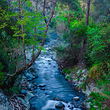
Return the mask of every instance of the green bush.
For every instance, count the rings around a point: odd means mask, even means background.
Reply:
[[[96,108],[95,109],[94,105],[98,106],[98,110],[102,110],[103,103],[105,99],[108,99],[104,96],[102,96],[98,93],[91,92],[90,96],[91,98],[87,101],[90,102],[91,102],[90,109],[91,110],[95,110]]]
[[[21,89],[21,88],[15,85],[9,89],[9,92],[12,96],[12,94],[19,94],[19,93]]]
[[[0,85],[3,85],[4,84],[5,76],[3,72],[2,71],[4,66],[3,66],[1,62],[0,63]]]
[[[63,38],[65,41],[67,45],[68,46],[62,47],[64,46],[60,47],[62,46],[57,47],[57,53],[58,57],[60,56],[61,58],[61,55],[64,62],[65,62],[66,66],[71,66],[76,65],[79,61],[80,63],[80,59],[83,59],[83,55],[84,56],[82,51],[84,46],[85,38],[86,40],[86,35],[87,27],[85,26],[85,22],[83,18],[81,21],[75,20],[70,22],[70,25],[66,31],[65,29],[65,32],[63,34]]]
[[[108,24],[104,23],[106,24],[101,23],[103,24],[98,25],[94,27],[89,26],[87,30],[88,41],[88,45],[86,53],[89,59],[88,62],[92,61],[95,65],[95,63],[97,64],[102,62],[106,64],[106,63],[110,63],[110,23]]]

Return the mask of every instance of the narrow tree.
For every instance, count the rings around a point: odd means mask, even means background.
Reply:
[[[24,66],[26,69],[26,59],[25,46],[25,41],[24,30],[23,23],[21,26],[22,33],[23,43],[23,48],[24,60]],[[23,10],[21,5],[21,16],[23,20]]]
[[[34,28],[33,53],[32,53],[32,58],[34,58],[34,51],[35,51],[35,39],[36,39],[36,21],[35,21],[35,28]],[[37,11],[37,0],[36,0],[36,5],[35,5],[35,13]],[[36,19],[36,20],[38,20]]]
[[[89,17],[90,5],[90,0],[88,0],[87,2],[87,6],[86,19],[86,27],[88,25],[89,21]]]

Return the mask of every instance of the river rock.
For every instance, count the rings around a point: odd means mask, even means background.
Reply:
[[[25,75],[28,81],[29,81],[35,78],[36,77],[31,74],[27,72],[26,71]]]
[[[27,98],[27,101],[31,99],[31,98],[35,96],[30,92],[28,90],[26,98],[25,97],[25,101]]]
[[[98,106],[94,105],[94,108],[98,109]]]
[[[55,104],[56,109],[57,108],[64,108],[65,106],[61,101]]]
[[[73,96],[73,100],[78,101],[80,100],[78,96],[74,97]]]
[[[28,69],[28,72],[35,73],[37,72],[35,67],[32,67]]]
[[[22,89],[20,93],[26,95],[27,94],[26,90]]]
[[[30,110],[36,110],[36,109],[35,105],[31,104],[30,106]]]
[[[38,78],[38,73],[29,73],[31,74],[36,78]]]
[[[78,104],[74,104],[74,107],[77,108],[78,108]]]
[[[84,106],[88,109],[90,109],[90,106],[91,102],[88,102],[84,101]]]
[[[45,87],[47,85],[43,84],[39,84],[39,87]]]
[[[42,86],[41,90],[45,90],[44,86],[43,88]]]
[[[53,100],[59,101],[59,98],[57,97],[56,96]]]
[[[33,85],[29,83],[27,88],[28,90],[32,90]]]
[[[26,105],[26,102],[20,97],[18,97],[16,98],[22,102],[22,104]]]
[[[0,88],[0,110],[12,110],[12,108],[9,104],[8,97],[5,95],[4,94],[2,90]]]

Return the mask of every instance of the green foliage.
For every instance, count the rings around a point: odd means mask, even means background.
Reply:
[[[98,93],[91,92],[90,97],[92,97],[92,99],[96,99],[101,101],[105,101],[103,100],[106,99],[106,97],[104,96],[102,96]]]
[[[3,72],[2,71],[4,67],[0,61],[0,85],[3,85],[5,78],[5,76]]]
[[[83,18],[81,21],[75,20],[70,23],[70,27],[69,30],[66,31],[68,32],[64,33],[64,40],[65,38],[67,42],[68,41],[73,47],[74,48],[79,49],[79,47],[83,46],[83,42],[85,37],[86,37],[86,33],[87,27],[85,26],[85,22]]]
[[[86,88],[86,83],[84,82],[78,86],[83,89],[84,89],[85,92]]]
[[[69,66],[74,65],[76,65],[78,63],[79,57],[81,53],[81,48],[83,48],[84,42],[85,37],[86,39],[86,35],[87,27],[85,25],[85,21],[83,18],[81,21],[75,20],[70,22],[70,26],[63,34],[63,38],[68,45],[66,46],[64,46],[60,47],[62,46],[57,47],[57,54],[58,56],[62,56],[62,59],[64,59],[65,63],[67,62],[66,66],[67,64],[67,67],[69,63]],[[80,56],[83,57],[83,56],[84,55]]]
[[[38,46],[39,43],[42,38],[43,34],[44,36],[44,31],[46,26],[44,26],[44,19],[41,14],[41,12],[35,11],[31,11],[32,7],[32,2],[29,0],[25,0],[27,1],[22,1],[25,3],[21,6],[23,13],[23,15],[20,21],[18,18],[19,18],[19,12],[12,9],[11,7],[7,9],[5,8],[9,5],[5,5],[7,6],[3,8],[1,2],[0,5],[0,37],[1,35],[0,44],[0,54],[1,58],[0,60],[5,67],[4,70],[6,70],[5,72],[13,73],[15,69],[16,60],[17,54],[18,43],[19,43],[19,47],[20,51],[19,50],[19,55],[21,55],[21,56],[18,56],[19,63],[18,66],[19,66],[18,68],[22,66],[21,62],[22,62],[23,58],[22,56],[23,52],[21,52],[23,44],[23,38],[24,36],[25,45],[34,45]],[[13,4],[14,8],[18,8],[18,1],[12,1],[12,6]],[[19,26],[22,25],[23,25],[24,29],[24,33],[22,33],[22,31]],[[2,3],[4,3],[7,1],[3,0]],[[36,28],[36,34],[35,31],[35,26]],[[17,40],[20,38],[20,41]],[[35,40],[34,38],[33,36],[35,36]],[[21,57],[21,59],[19,58]]]
[[[66,79],[69,80],[71,80],[71,76],[70,75],[66,75]]]
[[[90,109],[93,110],[97,109],[93,106],[95,105],[98,106],[98,109],[101,110],[103,105],[102,103],[103,103],[105,99],[108,99],[104,96],[102,96],[98,93],[91,92],[90,97],[91,97],[88,102],[91,102],[90,108],[91,107]]]
[[[15,85],[13,87],[9,89],[9,93],[12,95],[13,94],[19,94],[19,93],[21,89],[21,88]]]
[[[0,61],[2,64],[3,66],[4,64],[4,67],[2,71],[4,72],[8,72],[9,67],[8,64],[8,60],[7,55],[5,51],[1,46],[0,49]]]
[[[98,64],[103,62],[106,66],[107,62],[109,65],[110,61],[109,59],[110,55],[110,35],[109,37],[110,33],[110,25],[107,23],[100,23],[100,25],[96,25],[92,26],[94,25],[88,27],[87,31],[86,35],[87,33],[88,39],[88,43],[85,56],[86,62],[87,65]]]
[[[63,6],[65,3],[66,7],[65,5],[66,8],[68,4],[69,8],[72,12],[72,14],[75,14],[73,15],[79,19],[83,16],[83,12],[82,11],[81,6],[78,0],[73,0],[75,1],[69,0],[60,0],[61,2],[62,4],[63,2]],[[62,5],[61,7],[63,7]]]
[[[71,70],[67,70],[65,67],[63,70],[63,73],[70,74],[71,72]]]
[[[94,0],[93,5],[93,10],[94,8],[92,15],[92,16],[94,19],[94,20],[99,22],[100,21],[104,21],[105,20],[110,22],[110,0]]]
[[[8,7],[7,1],[5,0],[0,0],[0,4],[1,8],[6,10]]]

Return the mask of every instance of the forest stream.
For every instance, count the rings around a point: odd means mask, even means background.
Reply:
[[[47,41],[44,47],[47,51],[46,53],[42,52],[38,59],[37,59],[32,67],[34,68],[34,71],[37,71],[38,76],[39,77],[29,81],[28,83],[30,83],[33,87],[34,85],[33,89],[31,88],[29,89],[33,91],[32,92],[34,96],[29,100],[30,104],[30,110],[62,110],[62,109],[64,106],[64,110],[84,110],[84,108],[82,108],[82,104],[80,103],[83,103],[85,95],[80,91],[78,91],[73,89],[73,85],[71,85],[66,81],[64,76],[63,76],[58,68],[58,66],[57,62],[53,59],[54,55],[51,51],[51,48],[58,43],[57,38],[59,37],[56,32],[50,32],[49,34],[51,38]],[[25,71],[25,75],[26,75],[28,71]],[[73,98],[76,98],[74,101]],[[61,105],[62,107],[60,107]],[[77,99],[78,98],[80,99]]]
[[[0,110],[110,110],[110,0],[0,0],[0,66]]]

